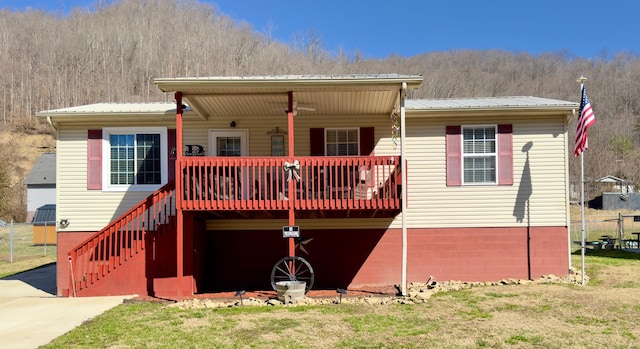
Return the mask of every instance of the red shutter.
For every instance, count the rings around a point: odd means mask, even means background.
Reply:
[[[512,132],[512,124],[504,124],[502,125],[498,125],[498,177],[498,185],[513,185],[513,155]]]
[[[87,190],[102,190],[102,130],[88,130],[87,147]]]
[[[324,128],[310,128],[310,156],[325,156],[325,149]]]
[[[373,155],[373,153],[375,146],[375,127],[360,127],[360,155],[363,156]]]
[[[176,129],[167,129],[167,136],[168,158],[168,181],[172,181],[175,177],[175,164],[177,151],[176,148]]]
[[[462,152],[461,145],[462,143],[461,126],[446,126],[446,176],[447,186],[462,186],[462,180],[461,175],[462,173]]]

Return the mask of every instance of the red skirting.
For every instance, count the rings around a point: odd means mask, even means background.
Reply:
[[[569,272],[567,227],[512,228],[478,228],[408,229],[408,263],[407,278],[409,282],[424,282],[431,276],[437,280],[494,281],[507,278],[534,279],[542,275],[552,274],[563,276]],[[288,255],[287,242],[278,231],[204,231],[204,222],[195,221],[185,236],[184,262],[185,270],[181,294],[188,296],[194,293],[270,289],[270,271],[277,260]],[[297,248],[296,253],[309,261],[315,272],[315,289],[357,288],[367,286],[399,285],[401,281],[402,236],[401,229],[321,230],[306,230],[302,227],[304,239],[314,238],[303,246],[308,255]],[[176,270],[175,235],[167,235],[145,250],[146,256],[140,256],[111,274],[100,283],[94,284],[80,295],[136,294],[170,298],[177,293]],[[60,232],[58,236],[58,295],[71,295],[69,265],[66,252],[93,233],[72,233]]]

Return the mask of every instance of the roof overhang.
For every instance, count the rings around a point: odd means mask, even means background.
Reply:
[[[62,122],[97,122],[111,122],[138,121],[142,119],[155,120],[166,120],[171,121],[175,120],[176,110],[176,102],[170,103],[99,103],[66,108],[42,111],[36,114],[37,117],[46,120],[54,126]]]
[[[423,77],[415,75],[381,74],[383,75],[294,75],[272,76],[180,78],[164,78],[155,80],[156,85],[164,92],[180,92],[185,103],[204,119],[225,116],[266,116],[281,115],[288,108],[288,93],[292,91],[294,102],[300,107],[297,113],[327,116],[390,114],[398,103],[400,91],[403,83],[407,83],[407,89],[415,89],[419,87]]]

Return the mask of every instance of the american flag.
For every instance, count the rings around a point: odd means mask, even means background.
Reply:
[[[588,128],[594,124],[596,120],[584,86],[582,86],[581,93],[581,102],[580,107],[579,118],[577,124],[576,136],[574,150],[574,156],[579,156],[582,152],[588,148]]]

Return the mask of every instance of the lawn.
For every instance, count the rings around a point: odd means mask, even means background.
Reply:
[[[536,284],[476,287],[455,291],[438,293],[421,304],[385,305],[344,302],[340,304],[296,306],[248,306],[217,309],[182,309],[165,302],[134,301],[123,304],[88,322],[48,344],[45,348],[426,348],[640,348],[640,328],[637,324],[640,311],[640,255],[629,251],[588,251],[586,259],[586,273],[590,278],[587,286],[560,284]],[[13,225],[13,263],[9,262],[9,227],[0,228],[0,278],[56,261],[56,246],[33,245],[31,224]],[[581,267],[579,249],[572,257],[572,266]]]
[[[27,270],[33,269],[56,261],[57,251],[56,245],[38,245],[33,243],[33,225],[22,223],[13,225],[13,230],[9,222],[5,227],[0,227],[0,278],[18,273]]]
[[[299,306],[249,306],[214,309],[182,309],[165,302],[129,302],[115,308],[56,339],[44,348],[535,348],[640,348],[640,328],[637,324],[640,311],[640,254],[621,251],[590,251],[586,259],[587,273],[591,279],[587,286],[563,284],[535,284],[475,287],[456,291],[438,293],[421,304],[388,305],[343,303],[339,304]],[[580,257],[578,252],[571,258],[574,266],[580,266]]]

